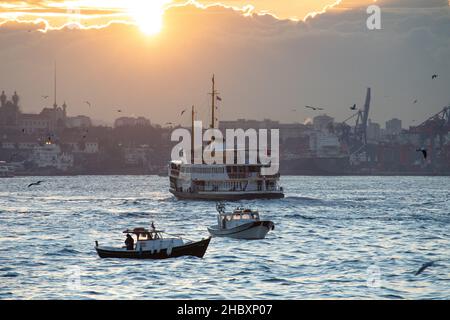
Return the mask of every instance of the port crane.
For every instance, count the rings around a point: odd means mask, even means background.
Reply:
[[[411,134],[418,134],[422,145],[427,147],[429,152],[432,157],[436,149],[439,151],[438,155],[443,149],[445,141],[445,137],[450,131],[450,105],[448,105],[439,112],[433,115],[423,122],[417,126],[410,127],[409,132]],[[436,148],[436,142],[438,139],[438,148]]]
[[[354,156],[364,152],[367,144],[367,133],[368,119],[370,110],[371,98],[371,87],[367,88],[364,109],[360,109],[355,113],[336,126],[336,132],[338,133],[340,140],[346,144],[349,148],[350,156]],[[351,120],[356,118],[356,122],[354,128],[347,124]]]

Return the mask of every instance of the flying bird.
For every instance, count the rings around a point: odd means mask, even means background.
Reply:
[[[325,110],[323,108],[317,107],[305,106],[305,108],[311,109],[315,111],[321,110]]]
[[[412,102],[415,104],[419,101],[417,99]]]
[[[33,186],[37,186],[41,185],[41,183],[45,182],[43,181],[37,181],[37,182],[29,184],[28,187],[29,188]]]
[[[43,99],[47,99],[50,97],[47,95],[43,95],[42,97]]]
[[[416,152],[422,152],[424,159],[427,159],[427,150],[424,148],[420,148],[422,149],[417,149]]]
[[[90,102],[88,101],[84,101],[84,103],[88,105],[90,108],[92,106]]]
[[[121,113],[123,111],[119,109],[119,110],[116,111],[119,113]]]
[[[181,117],[186,111],[186,109],[184,109],[181,113]]]
[[[435,262],[433,261],[429,261],[431,262],[424,263],[420,269],[415,273],[416,276],[419,275],[429,267],[433,266]]]
[[[356,110],[357,106],[355,103],[352,107],[349,108],[352,110]]]
[[[439,77],[438,76],[437,74],[433,74],[432,77],[433,80]]]

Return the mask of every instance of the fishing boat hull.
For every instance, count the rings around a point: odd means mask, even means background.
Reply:
[[[284,198],[283,192],[274,191],[272,192],[197,192],[193,193],[187,192],[181,192],[171,189],[170,191],[176,198],[186,200],[195,200],[218,201],[234,201],[243,200],[266,199],[280,199]]]
[[[134,259],[163,259],[174,258],[184,256],[192,256],[202,258],[205,254],[210,242],[211,238],[208,238],[197,242],[189,243],[184,245],[171,248],[167,248],[159,250],[147,251],[128,250],[124,249],[119,249],[96,247],[96,250],[100,258],[111,258]]]
[[[208,227],[208,230],[212,236],[217,237],[227,237],[237,239],[253,240],[264,239],[269,231],[273,230],[274,226],[273,222],[269,221],[258,221],[245,224],[234,228],[228,229],[219,229],[216,227]]]

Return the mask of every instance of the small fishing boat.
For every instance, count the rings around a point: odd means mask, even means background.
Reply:
[[[236,208],[232,213],[226,213],[224,204],[218,204],[216,208],[218,212],[217,221],[217,225],[208,227],[208,230],[212,236],[219,237],[228,237],[238,239],[254,240],[257,239],[264,239],[268,232],[274,229],[274,223],[271,221],[264,221],[260,220],[259,212],[253,210],[240,207]]]
[[[119,248],[100,246],[97,240],[95,248],[100,258],[115,258],[138,259],[164,259],[185,256],[193,256],[202,258],[207,250],[211,237],[197,242],[190,241],[185,242],[180,238],[163,238],[163,232],[155,229],[149,230],[142,228],[136,228],[132,230],[125,230],[124,233],[127,234],[126,246]],[[136,242],[132,236],[133,234],[136,238]]]

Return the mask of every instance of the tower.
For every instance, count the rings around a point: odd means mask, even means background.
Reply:
[[[66,109],[67,111],[67,105],[65,101],[62,107],[63,109],[63,118],[66,119],[67,115]]]
[[[18,96],[16,91],[15,91],[13,96],[12,97],[12,101],[14,106],[17,107],[18,107],[19,100],[19,96]]]
[[[0,98],[1,107],[4,107],[6,105],[7,97],[4,91],[3,90],[1,95]]]

